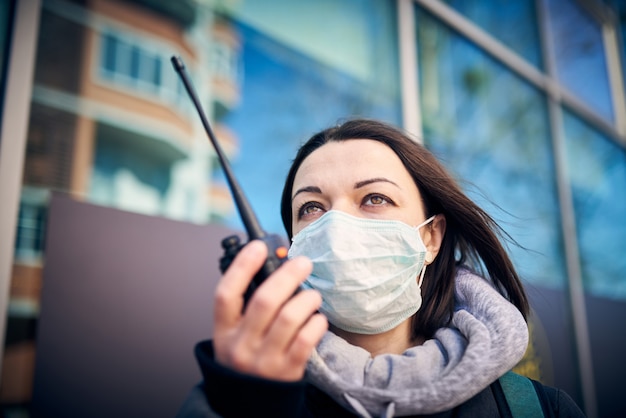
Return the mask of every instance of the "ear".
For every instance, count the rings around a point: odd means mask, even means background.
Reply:
[[[441,245],[442,244],[446,228],[446,219],[444,214],[438,214],[424,231],[423,238],[427,251],[425,258],[425,261],[427,265],[432,263],[437,256]]]

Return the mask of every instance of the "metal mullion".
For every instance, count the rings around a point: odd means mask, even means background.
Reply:
[[[546,15],[543,3],[539,0],[537,9],[540,25],[540,33],[548,72],[547,76],[475,24],[439,0],[413,0],[459,33],[467,38],[508,68],[544,92],[547,96],[551,135],[553,144],[558,196],[561,213],[562,230],[565,242],[565,255],[568,274],[568,289],[572,312],[577,353],[581,377],[581,382],[587,415],[591,418],[596,416],[596,401],[584,296],[578,249],[574,210],[570,184],[568,180],[561,103],[570,107],[591,124],[622,144],[626,142],[624,136],[612,125],[605,121],[556,81],[553,55],[547,49],[550,45],[547,38]]]
[[[626,148],[626,134],[619,132],[615,126],[600,116],[592,110],[582,101],[570,92],[559,86],[555,80],[549,83],[555,87],[550,90],[550,96],[565,106],[570,108],[582,119],[589,123],[595,129],[612,140],[622,148]]]
[[[474,23],[440,0],[413,0],[418,4],[451,27],[460,34],[473,42],[492,57],[525,80],[541,90],[547,92],[579,113],[581,117],[622,146],[626,146],[626,132],[622,132],[615,126],[598,115],[557,82],[555,78],[548,77],[517,54]]]
[[[602,32],[605,48],[605,52],[607,60],[607,67],[615,120],[616,129],[620,136],[622,146],[626,146],[626,100],[622,73],[621,56],[619,46],[620,42],[617,33],[615,24],[608,23],[602,23]]]
[[[562,110],[559,104],[552,99],[548,97],[548,107],[556,176],[558,197],[561,215],[561,225],[564,244],[567,274],[567,289],[573,323],[576,352],[586,416],[590,418],[597,418],[597,412],[593,366],[582,275],[580,264],[575,216],[571,186],[567,177],[567,169],[565,135],[563,128],[563,121]]]
[[[615,120],[614,125],[611,125],[612,132],[608,131],[608,135],[619,142],[624,147],[626,147],[626,99],[622,68],[623,56],[621,52],[621,42],[618,33],[619,23],[619,19],[616,14],[609,6],[595,0],[575,0],[577,4],[597,22],[601,25],[602,39],[606,60],[609,84]],[[602,127],[603,133],[607,133],[606,127]]]
[[[593,374],[593,366],[582,277],[573,199],[569,180],[566,153],[566,145],[562,110],[560,101],[564,96],[559,89],[549,89],[547,93],[549,119],[555,169],[557,190],[559,203],[567,273],[567,288],[572,319],[580,381],[587,418],[597,418],[597,407]],[[546,71],[552,81],[556,75],[555,55],[552,47],[545,0],[535,0],[543,58]]]
[[[420,96],[416,35],[415,28],[415,17],[413,0],[398,0],[397,5],[398,35],[400,67],[401,83],[400,89],[401,93],[402,106],[403,126],[406,131],[413,135],[418,142],[423,143],[423,131],[421,109],[419,104]]]
[[[425,9],[447,24],[460,34],[473,42],[487,53],[503,64],[508,68],[537,87],[543,90],[550,88],[549,81],[544,74],[517,54],[474,23],[440,0],[413,0],[418,4]]]
[[[0,134],[0,203],[0,234],[1,238],[0,243],[0,335],[4,340],[14,251],[15,237],[17,225],[24,164],[31,99],[32,81],[34,70],[41,4],[40,0],[17,0],[15,5],[13,33],[11,35],[11,44],[8,57],[4,103],[11,106],[4,106]],[[5,343],[0,345],[0,369],[1,369]]]

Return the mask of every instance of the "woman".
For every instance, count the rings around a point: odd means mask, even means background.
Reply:
[[[214,307],[214,340],[197,345],[196,354],[205,379],[180,413],[185,416],[353,417],[404,416],[510,416],[511,412],[498,380],[522,358],[529,340],[525,320],[529,307],[520,279],[498,239],[499,228],[487,214],[468,199],[435,157],[396,128],[372,120],[353,120],[314,135],[299,151],[288,174],[281,201],[282,220],[292,241],[288,262],[267,279],[244,308],[243,295],[250,280],[264,261],[267,249],[261,242],[253,242],[242,249],[217,286]],[[560,416],[583,416],[579,409],[564,392],[538,385],[544,413]],[[471,271],[481,271],[486,280]]]

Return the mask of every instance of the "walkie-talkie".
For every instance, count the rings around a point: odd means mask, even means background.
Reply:
[[[287,259],[288,251],[283,239],[279,235],[266,233],[261,227],[256,216],[242,190],[233,174],[228,161],[214,135],[203,110],[191,81],[188,76],[182,58],[172,55],[171,62],[179,75],[189,95],[197,110],[203,125],[215,150],[231,190],[232,195],[248,236],[248,242],[257,239],[262,240],[268,246],[268,256],[264,264],[253,279],[244,296],[244,300],[246,303],[259,285]],[[224,253],[220,260],[220,271],[224,273],[238,252],[246,243],[241,244],[239,236],[235,235],[222,239],[222,245]]]

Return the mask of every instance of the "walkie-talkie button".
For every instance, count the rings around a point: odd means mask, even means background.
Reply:
[[[275,251],[276,256],[281,259],[287,257],[288,251],[286,247],[282,246],[280,247],[278,247]]]

